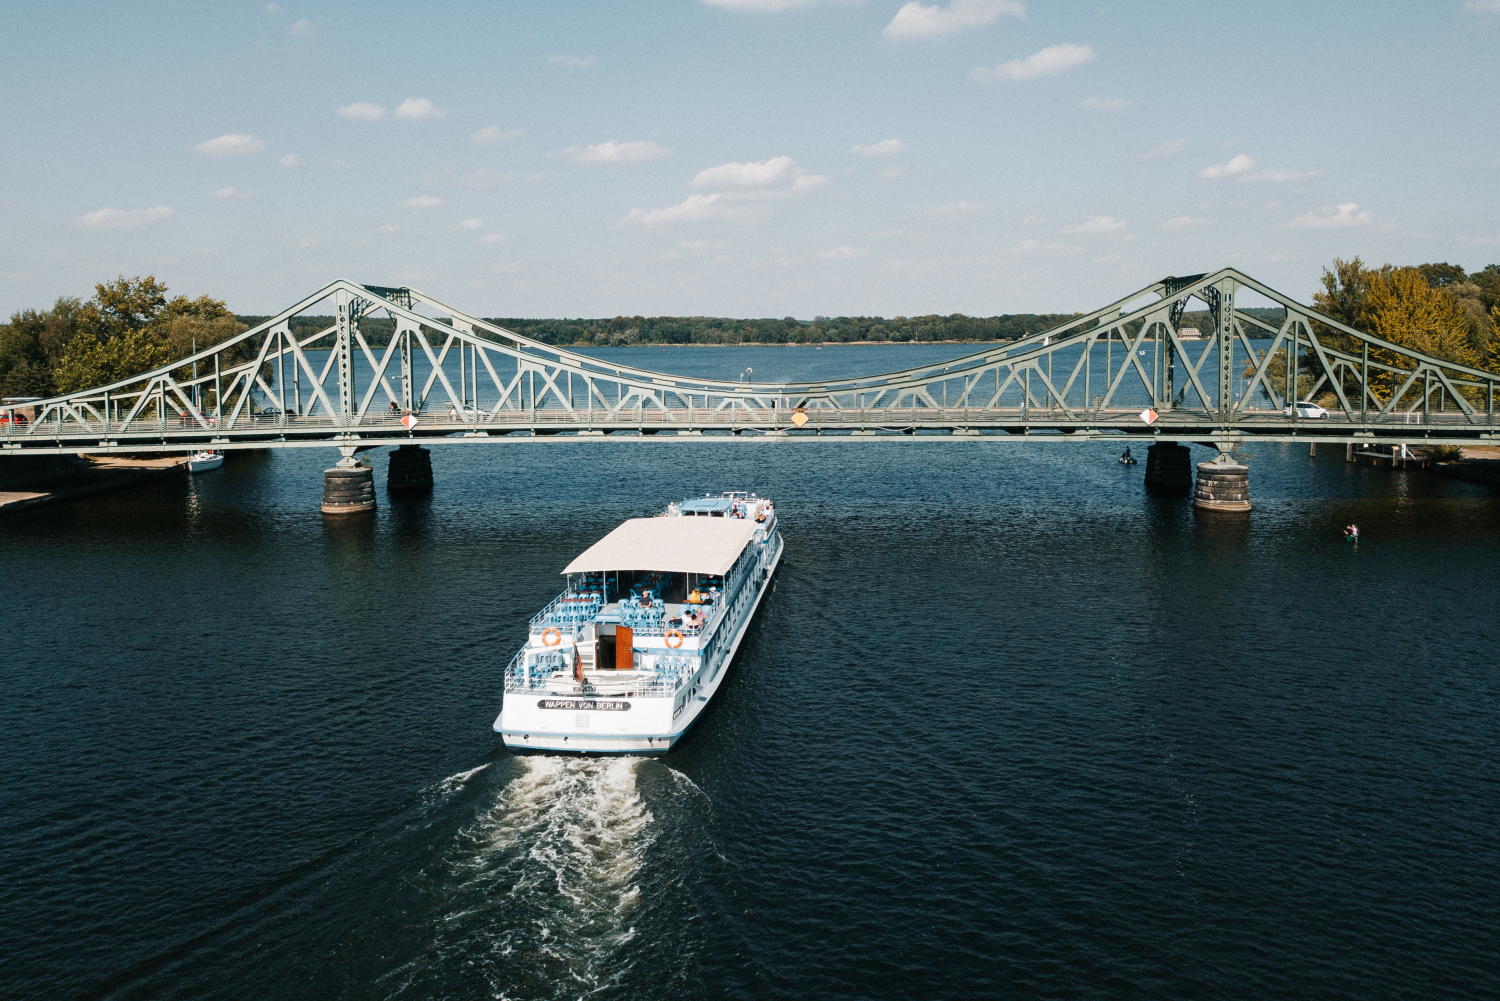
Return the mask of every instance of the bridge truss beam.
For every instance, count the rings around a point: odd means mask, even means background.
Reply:
[[[327,447],[379,442],[502,441],[521,436],[590,440],[672,434],[701,441],[721,436],[907,438],[1020,436],[1026,440],[1158,437],[1224,443],[1254,439],[1402,443],[1491,441],[1498,437],[1494,395],[1500,375],[1433,358],[1348,327],[1228,267],[1209,274],[1167,278],[1063,324],[941,364],[843,380],[777,383],[695,379],[612,363],[607,357],[546,345],[447,306],[416,290],[336,281],[254,328],[149,373],[37,403],[30,421],[0,423],[0,453],[137,451],[150,448]],[[1185,339],[1177,323],[1195,298],[1210,312],[1213,333],[1201,342]],[[291,320],[327,300],[334,305],[334,324],[310,335],[293,335]],[[1236,309],[1236,297],[1247,290],[1282,308],[1279,323]],[[1329,399],[1330,418],[1310,421],[1283,411],[1291,402],[1317,396]],[[393,333],[384,345],[371,345],[360,322],[381,312],[392,318]]]

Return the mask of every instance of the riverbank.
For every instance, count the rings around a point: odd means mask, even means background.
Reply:
[[[1442,462],[1434,463],[1429,467],[1432,472],[1450,478],[1500,489],[1500,447],[1465,447],[1463,451],[1463,460],[1458,462]]]
[[[186,456],[172,456],[156,459],[138,459],[107,457],[83,459],[81,465],[61,474],[41,477],[30,483],[9,484],[20,489],[0,489],[0,516],[48,504],[80,498],[107,490],[117,489],[185,472]],[[19,458],[6,458],[0,462],[24,462]]]

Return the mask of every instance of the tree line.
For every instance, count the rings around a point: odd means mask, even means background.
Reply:
[[[488,322],[547,345],[567,347],[610,347],[636,345],[729,345],[748,344],[771,345],[841,343],[918,343],[1008,341],[1063,323],[1079,314],[1016,314],[987,317],[935,314],[915,317],[817,317],[808,322],[789,317],[778,319],[738,319],[717,317],[621,316],[605,319],[545,319],[506,317],[484,318]],[[390,319],[361,320],[360,329],[372,347],[385,345],[394,328]],[[332,325],[332,316],[303,316],[291,321],[292,332],[303,337]],[[238,319],[253,325],[269,317],[245,315]]]
[[[24,309],[12,314],[9,323],[0,326],[0,397],[45,397],[112,383],[150,370],[192,353],[194,344],[200,348],[224,341],[246,329],[221,300],[204,295],[192,300],[183,295],[167,298],[168,287],[151,275],[97,284],[93,298],[59,297],[49,310]]]

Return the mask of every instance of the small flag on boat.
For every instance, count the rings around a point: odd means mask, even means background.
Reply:
[[[1141,412],[1139,416],[1142,421],[1149,426],[1155,422],[1159,416],[1155,410],[1148,407]]]
[[[408,431],[412,430],[418,423],[418,419],[415,414],[409,413],[402,417],[401,422]]]

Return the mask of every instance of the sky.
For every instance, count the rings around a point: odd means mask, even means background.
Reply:
[[[0,79],[0,315],[91,292],[104,279],[153,273],[177,293],[221,297],[239,314],[273,314],[336,279],[413,287],[474,315],[518,317],[915,315],[1072,311],[1096,308],[1164,276],[1233,266],[1306,303],[1334,257],[1407,264],[1446,260],[1475,270],[1500,256],[1500,0],[1082,3],[1053,0],[732,0],[407,4],[280,1],[275,3],[48,3],[10,7]]]

